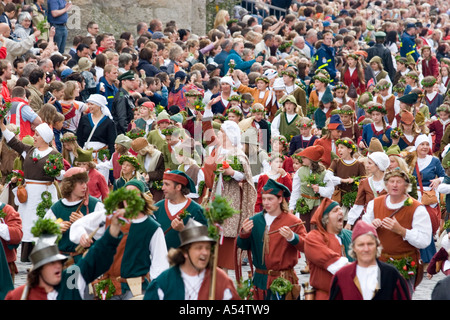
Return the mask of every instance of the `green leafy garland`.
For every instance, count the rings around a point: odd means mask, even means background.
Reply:
[[[199,96],[194,103],[194,107],[196,111],[201,112],[203,112],[205,109],[205,103],[203,101],[201,96]]]
[[[0,219],[4,219],[6,216],[6,212],[4,212],[1,208],[0,213]]]
[[[405,258],[399,259],[395,259],[391,258],[386,262],[393,265],[394,265],[403,277],[408,280],[409,279],[415,275],[417,271],[417,266],[415,262],[416,261],[413,261],[411,257],[407,257]]]
[[[61,170],[64,168],[64,164],[63,159],[61,154],[50,154],[43,168],[47,176],[56,177],[60,175]]]
[[[120,188],[115,191],[111,192],[108,197],[104,201],[104,205],[106,210],[106,214],[109,215],[113,213],[125,200],[127,205],[125,208],[124,218],[128,219],[132,219],[138,216],[139,213],[142,212],[145,206],[145,200],[140,196],[140,192],[136,190],[132,190],[124,188]]]
[[[108,278],[100,281],[95,285],[97,297],[101,300],[108,300],[113,297],[116,290],[116,289],[112,281]],[[104,297],[103,293],[106,293]]]
[[[38,205],[36,209],[36,215],[41,218],[45,218],[44,217],[46,213],[51,207],[53,203],[52,200],[52,196],[50,192],[49,191],[45,191],[41,194],[41,198],[42,200]]]
[[[39,237],[42,235],[57,235],[57,239],[56,242],[57,242],[61,239],[62,235],[59,224],[53,220],[52,219],[48,219],[38,218],[38,219],[35,223],[31,229],[31,233],[32,233],[34,237]]]
[[[281,277],[278,277],[272,282],[270,286],[270,291],[271,289],[272,293],[278,296],[282,296],[292,291],[293,287],[292,283],[286,279]]]
[[[310,211],[309,207],[306,202],[305,198],[301,197],[297,200],[295,208],[295,212],[297,212],[301,215],[303,215],[309,213]]]
[[[200,195],[201,196],[203,192],[205,186],[205,182],[204,180],[200,182],[199,181],[198,190],[198,195]]]
[[[134,132],[128,131],[125,135],[129,138],[133,140],[140,137],[144,137],[145,135],[145,130],[143,129],[141,130],[137,131],[139,132]]]

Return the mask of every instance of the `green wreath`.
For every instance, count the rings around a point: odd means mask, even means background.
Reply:
[[[132,164],[135,169],[138,170],[140,169],[140,163],[139,163],[137,158],[133,156],[121,155],[118,160],[118,161],[121,166],[126,161]]]
[[[113,297],[116,290],[116,289],[112,281],[108,278],[109,279],[102,280],[97,283],[95,287],[96,289],[96,294],[99,299],[102,300],[108,300]],[[106,290],[106,294],[104,299],[103,299],[102,295],[104,290]]]
[[[145,200],[140,196],[140,192],[136,190],[132,190],[124,188],[120,188],[115,191],[111,192],[108,197],[104,201],[104,206],[106,210],[106,214],[109,215],[113,213],[116,209],[123,205],[123,202],[126,201],[126,204],[124,218],[128,219],[132,219],[137,217],[140,212],[142,212],[145,206]]]
[[[52,202],[52,196],[50,192],[49,191],[45,191],[41,194],[41,198],[42,200],[38,205],[36,211],[37,216],[43,219],[46,213],[51,207],[53,203]]]
[[[98,158],[100,161],[109,160],[111,159],[111,157],[109,149],[101,149],[98,153]]]
[[[63,159],[61,154],[50,154],[43,168],[47,176],[56,177],[60,175],[62,169],[63,171],[64,167],[64,164]]]
[[[292,291],[293,287],[292,283],[286,279],[281,277],[279,277],[274,280],[270,286],[270,289],[274,295],[277,295],[282,296]]]

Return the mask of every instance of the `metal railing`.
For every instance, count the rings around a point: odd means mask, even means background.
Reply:
[[[259,15],[263,18],[274,15],[278,18],[287,14],[287,10],[282,8],[265,3],[263,1],[249,0],[244,0],[242,1],[241,2],[241,6],[249,12],[249,14]]]

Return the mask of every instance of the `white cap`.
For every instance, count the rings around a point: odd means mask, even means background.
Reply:
[[[54,134],[52,129],[51,129],[47,123],[40,123],[35,129],[43,139],[46,143],[50,143],[54,138]]]
[[[425,134],[421,134],[416,138],[415,145],[414,144],[416,151],[420,144],[424,142],[428,142],[430,145],[431,147],[432,143],[431,140],[429,136]]]
[[[390,164],[390,160],[388,156],[383,152],[373,152],[367,157],[370,159],[376,164],[381,171],[386,171]]]
[[[278,74],[278,72],[276,70],[272,69],[267,69],[264,73],[263,75],[266,76],[270,80],[277,76]]]
[[[285,88],[285,84],[283,78],[279,77],[280,78],[275,79],[273,86],[273,90],[284,90]]]
[[[233,88],[235,85],[235,83],[232,77],[228,76],[225,76],[221,78],[220,83],[227,83]]]

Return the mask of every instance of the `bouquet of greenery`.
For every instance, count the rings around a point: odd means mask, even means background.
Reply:
[[[252,279],[250,273],[248,277],[244,282],[241,277],[239,281],[237,281],[236,289],[239,295],[242,300],[255,300],[253,299],[254,291],[254,287]]]
[[[62,233],[58,222],[53,220],[54,219],[48,219],[38,218],[35,223],[31,229],[31,232],[33,236],[38,238],[43,235],[56,235],[57,237],[56,244],[62,237]],[[59,219],[59,221],[63,221],[61,220]]]
[[[238,157],[237,156],[233,156],[225,160],[221,163],[217,165],[217,169],[222,169],[220,168],[226,169],[230,167],[235,171],[244,172],[244,170],[243,166],[240,162]],[[224,182],[225,181],[229,181],[233,178],[231,176],[225,175],[223,177]],[[217,175],[220,173],[217,171],[215,171],[216,175]]]
[[[11,103],[9,102],[7,102],[1,106],[0,109],[0,118],[5,119],[11,107]]]
[[[6,181],[8,182],[12,180],[15,176],[17,179],[17,185],[21,185],[23,181],[24,177],[24,172],[21,170],[12,170],[12,171],[7,177]]]
[[[306,178],[307,186],[307,187],[311,187],[313,185],[318,185],[319,187],[323,187],[327,185],[322,181],[324,180],[320,180],[318,176],[314,173],[310,175]]]
[[[47,176],[56,177],[60,175],[61,170],[63,170],[64,166],[64,164],[63,159],[61,154],[50,154],[43,168]]]
[[[214,200],[205,208],[205,215],[208,221],[209,236],[214,239],[219,239],[220,236],[217,224],[218,225],[222,225],[225,220],[229,218],[238,213],[238,211],[231,207],[227,199],[221,196],[215,196]]]
[[[301,197],[297,200],[295,210],[295,212],[297,212],[301,215],[308,214],[306,213],[310,212],[309,206],[307,204],[305,198]]]
[[[203,112],[205,109],[205,103],[203,101],[201,96],[200,96],[195,100],[194,105],[194,107],[197,112]]]
[[[137,217],[140,212],[144,209],[145,205],[145,200],[141,196],[139,191],[135,190],[131,190],[123,188],[120,188],[115,191],[111,192],[108,197],[104,201],[104,205],[106,210],[106,214],[109,215],[113,213],[117,208],[124,207],[125,211],[124,218],[127,219],[132,219]],[[126,206],[122,203],[126,200]],[[123,224],[125,222],[122,220]]]

